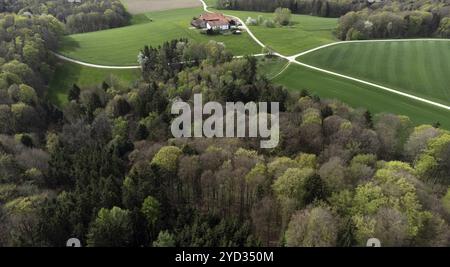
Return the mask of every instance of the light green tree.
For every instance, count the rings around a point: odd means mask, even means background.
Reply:
[[[414,240],[424,228],[424,222],[431,217],[430,213],[423,210],[417,195],[415,172],[407,163],[393,161],[385,163],[376,173],[372,181],[357,187],[351,210],[353,222],[356,228],[355,236],[359,245],[364,245],[368,238],[379,236],[383,236],[383,232],[391,232],[389,239],[392,245],[404,245],[404,240]],[[392,223],[396,224],[396,228],[388,227]]]
[[[303,208],[305,200],[308,196],[308,193],[305,186],[308,180],[308,178],[312,177],[315,173],[313,169],[309,168],[299,169],[301,168],[288,168],[284,173],[284,174],[276,179],[272,186],[276,197],[281,204],[282,212],[282,221],[283,225],[286,225],[292,213],[297,209]]]
[[[290,24],[291,16],[291,10],[287,8],[282,8],[280,7],[275,10],[274,19],[274,21],[278,23],[283,26],[289,25]]]
[[[87,245],[93,247],[122,247],[130,245],[133,232],[129,212],[118,207],[114,207],[111,209],[102,208],[93,222],[91,223],[87,237]]]
[[[308,209],[296,212],[292,217],[285,234],[286,245],[290,247],[325,247],[336,246],[338,234],[338,221],[334,215],[326,208],[320,207],[315,207],[317,208]]]
[[[285,173],[276,180],[273,185],[273,188],[278,199],[281,200],[290,199],[294,199],[300,201],[305,192],[303,187],[307,178],[314,175],[314,170],[310,168],[306,168],[302,169],[298,168],[290,168],[285,171]]]
[[[144,201],[142,205],[141,211],[148,223],[150,229],[153,229],[158,219],[160,212],[160,204],[157,199],[151,196],[148,196]]]
[[[32,105],[37,103],[37,96],[35,90],[31,87],[24,84],[21,84],[19,87],[19,93],[18,98],[19,96],[19,101],[23,102],[27,104]]]
[[[157,240],[153,242],[153,247],[175,247],[175,243],[174,236],[167,231],[161,231],[158,236]]]
[[[427,145],[425,152],[421,154],[415,164],[415,168],[419,176],[424,178],[432,182],[437,182],[442,183],[447,185],[450,184],[450,133],[447,132],[439,136],[431,139],[430,139]]]
[[[162,147],[154,157],[151,162],[152,165],[155,165],[167,171],[174,172],[177,170],[177,166],[179,157],[182,155],[182,151],[178,147],[172,146],[164,146],[166,147]]]

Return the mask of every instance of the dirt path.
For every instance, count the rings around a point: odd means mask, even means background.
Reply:
[[[62,60],[77,64],[85,66],[94,68],[107,69],[138,69],[141,67],[139,66],[116,66],[100,65],[88,63],[77,60],[70,58],[64,56],[55,52],[52,52],[56,57]]]

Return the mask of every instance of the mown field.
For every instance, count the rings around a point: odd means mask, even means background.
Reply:
[[[298,58],[298,60],[307,64],[376,83],[382,85],[450,106],[450,41],[434,40],[432,41],[400,41],[360,43],[345,43],[321,49]]]
[[[150,21],[144,22],[141,14],[136,20],[137,24],[126,27],[82,34],[71,35],[64,38],[59,52],[65,56],[86,62],[105,65],[137,65],[137,53],[146,45],[157,46],[166,41],[179,38],[187,38],[194,41],[201,42],[206,42],[210,40],[222,42],[236,55],[241,55],[261,53],[261,49],[247,34],[237,35],[226,35],[209,36],[201,34],[197,30],[190,27],[190,22],[194,16],[198,16],[203,12],[201,8],[188,8],[184,9],[179,9],[146,13],[145,15]]]
[[[295,14],[291,16],[292,25],[282,27],[278,26],[274,28],[269,28],[263,25],[253,26],[249,26],[254,35],[262,42],[283,55],[292,55],[326,44],[338,41],[333,34],[333,32],[337,25],[337,18],[326,18]],[[236,16],[240,18],[245,22],[248,17],[256,19],[261,16],[265,19],[273,19],[273,13],[269,13],[246,11],[222,10],[217,11]]]
[[[286,71],[275,79],[274,82],[281,84],[293,91],[299,91],[303,89],[308,89],[311,93],[319,95],[322,98],[337,99],[355,108],[366,108],[373,113],[390,113],[404,115],[408,116],[415,124],[431,124],[436,122],[440,122],[443,128],[450,129],[450,111],[417,101],[398,95],[356,82],[326,74],[297,65],[291,65]]]
[[[112,75],[116,83],[120,83],[121,86],[128,86],[140,77],[140,70],[136,69],[128,70],[100,69],[87,67],[67,62],[59,62],[55,71],[54,77],[49,86],[48,95],[51,102],[61,107],[65,105],[68,101],[67,97],[70,90],[75,83],[80,87],[100,86],[104,81],[110,81]]]
[[[258,64],[258,70],[259,74],[263,75],[269,79],[272,79],[279,74],[288,63],[287,60],[277,57],[270,58],[264,57],[259,57]]]

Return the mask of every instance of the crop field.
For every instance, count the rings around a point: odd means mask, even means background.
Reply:
[[[101,85],[103,81],[110,80],[111,75],[115,77],[115,81],[119,83],[123,86],[129,86],[140,77],[140,70],[136,69],[128,70],[100,69],[87,67],[67,62],[58,63],[54,77],[49,86],[48,95],[51,102],[61,107],[65,105],[68,101],[68,93],[72,86],[75,84],[82,88]]]
[[[61,45],[60,53],[68,57],[90,63],[105,65],[137,65],[137,56],[140,50],[146,45],[158,46],[167,41],[179,38],[187,38],[194,41],[201,42],[206,42],[210,40],[221,42],[236,55],[241,55],[261,53],[261,48],[250,38],[248,34],[236,35],[219,35],[211,36],[200,34],[199,31],[190,27],[190,22],[194,16],[198,16],[203,12],[201,8],[189,8],[185,9],[179,9],[146,13],[145,16],[150,20],[146,24],[140,15],[137,24],[131,26],[101,31],[67,36],[64,39]]]
[[[420,41],[400,41],[378,42],[350,43],[340,44],[321,49],[297,58],[301,62],[335,72],[372,82],[443,104],[450,105],[450,41],[435,40],[429,41]]]
[[[196,0],[120,0],[131,14],[138,14],[146,12],[155,11],[174,9],[183,8],[196,7],[201,6],[200,1]]]
[[[337,99],[355,108],[366,108],[373,113],[391,113],[409,116],[412,121],[417,124],[432,124],[436,122],[440,122],[443,128],[450,129],[450,111],[388,92],[366,85],[353,81],[333,76],[313,70],[297,65],[291,65],[289,68],[274,80],[276,83],[281,84],[293,91],[299,91],[306,88],[311,93],[319,95],[322,98]]]

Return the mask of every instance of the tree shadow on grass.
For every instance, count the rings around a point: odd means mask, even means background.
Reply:
[[[62,61],[58,61],[54,75],[49,85],[48,92],[48,97],[51,102],[61,108],[68,102],[67,96],[69,91],[72,87],[74,82],[78,80],[81,74],[81,69],[82,67],[76,64],[72,64]]]
[[[80,48],[80,46],[79,42],[74,39],[74,38],[70,36],[65,36],[61,41],[59,46],[61,50],[62,51],[67,52],[71,52],[76,50]]]

